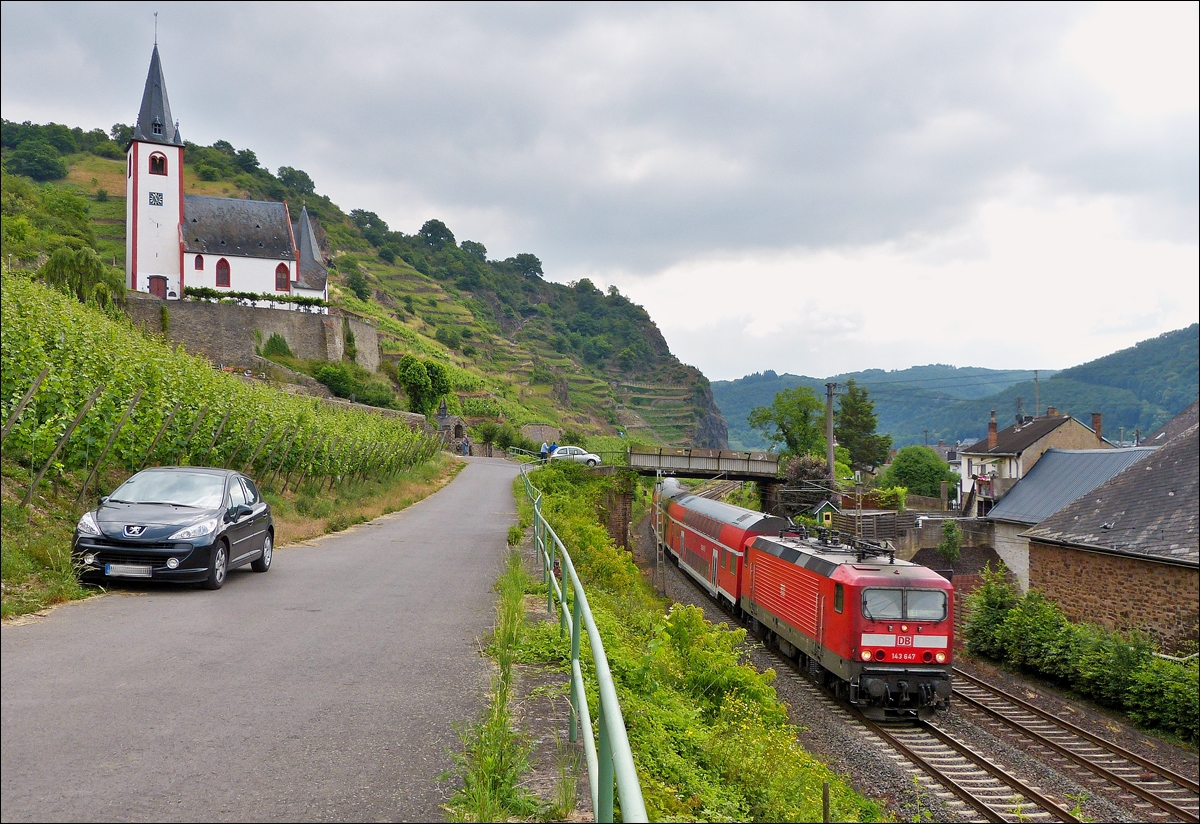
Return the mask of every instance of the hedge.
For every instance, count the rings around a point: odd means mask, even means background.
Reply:
[[[1101,704],[1126,711],[1136,723],[1170,732],[1193,744],[1199,739],[1197,706],[1200,702],[1197,658],[1181,662],[1156,656],[1152,642],[1139,632],[1120,633],[1092,624],[1071,623],[1057,604],[1035,589],[1020,597],[1002,565],[996,570],[984,568],[982,585],[966,599],[968,611],[964,632],[969,653],[1001,661],[1063,684]]]

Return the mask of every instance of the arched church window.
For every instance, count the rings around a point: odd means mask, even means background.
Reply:
[[[198,271],[204,271],[204,259],[202,255],[196,255],[195,260],[194,268]]]
[[[165,155],[161,153],[156,152],[150,155],[150,173],[157,175],[167,175],[167,159]]]
[[[286,264],[280,263],[277,267],[275,271],[276,282],[275,287],[277,291],[289,291],[289,269]]]
[[[226,259],[221,258],[216,265],[216,286],[221,287],[230,287],[230,265]]]

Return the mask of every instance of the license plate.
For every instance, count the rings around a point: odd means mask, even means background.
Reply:
[[[121,577],[130,577],[151,578],[151,565],[123,564],[106,564],[104,569],[106,576]]]

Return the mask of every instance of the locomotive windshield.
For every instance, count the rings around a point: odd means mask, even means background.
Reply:
[[[946,618],[947,599],[945,592],[941,590],[895,589],[868,588],[863,593],[863,615],[869,619],[880,620],[897,620],[940,621]]]

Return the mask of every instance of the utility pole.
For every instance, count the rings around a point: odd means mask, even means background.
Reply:
[[[1040,416],[1039,376],[1039,370],[1034,370],[1035,380],[1035,404],[1034,417]]]
[[[929,447],[929,439],[928,434],[929,430],[927,428],[923,430],[924,434],[924,443],[925,447]]]
[[[826,384],[827,396],[827,408],[826,427],[827,449],[828,477],[831,484],[831,494],[834,490],[833,485],[836,480],[835,469],[834,412],[833,406],[835,391],[837,384],[831,382]]]

